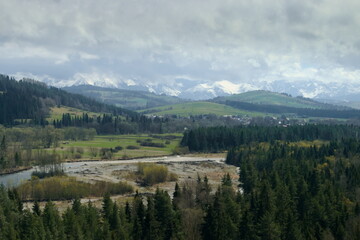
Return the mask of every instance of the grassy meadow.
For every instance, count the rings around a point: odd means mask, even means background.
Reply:
[[[234,108],[233,107],[221,104],[209,102],[188,102],[190,103],[185,103],[169,105],[160,107],[152,108],[139,112],[160,115],[176,115],[184,117],[192,115],[214,114],[219,116],[226,115],[244,115],[256,117],[257,116],[265,116],[266,114],[255,112],[246,111]]]
[[[303,98],[293,97],[279,93],[272,92],[266,91],[250,91],[252,92],[247,92],[224,97],[219,97],[219,99],[225,100],[229,100],[246,102],[250,103],[263,104],[283,106],[299,108],[312,108],[319,109],[324,108],[325,105],[321,103],[312,101],[313,100]]]
[[[90,112],[75,108],[63,106],[59,107],[54,107],[50,108],[50,116],[46,119],[49,121],[57,120],[61,120],[62,119],[62,115],[68,113],[73,117],[78,116],[82,116],[84,112],[85,114],[86,112],[89,116],[90,117],[96,117],[102,114],[100,113]]]
[[[154,135],[141,134],[137,135],[101,135],[95,136],[93,140],[85,141],[64,141],[60,143],[59,147],[55,148],[55,152],[59,154],[67,161],[75,160],[94,159],[92,160],[111,159],[124,159],[142,157],[149,157],[169,155],[173,154],[174,149],[178,146],[182,136],[182,134],[160,134]],[[143,142],[152,143],[156,146],[142,146]],[[49,149],[49,151],[54,151],[54,149]]]

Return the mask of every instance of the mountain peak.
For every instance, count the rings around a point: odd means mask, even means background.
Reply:
[[[360,83],[349,82],[345,83],[318,82],[310,80],[298,82],[299,81],[280,80],[276,80],[268,82],[264,81],[256,83],[248,81],[237,82],[224,79],[211,82],[199,81],[177,78],[169,82],[149,82],[144,80],[140,80],[136,78],[118,78],[110,76],[98,74],[82,74],[78,73],[70,80],[55,81],[54,79],[42,78],[40,80],[50,85],[58,87],[65,87],[83,85],[90,85],[102,87],[130,90],[140,90],[150,92],[157,94],[165,94],[171,96],[175,96],[186,99],[201,100],[210,99],[219,96],[224,96],[257,90],[268,90],[274,92],[281,92],[289,94],[293,96],[302,96],[307,98],[322,99],[334,99],[344,101],[344,100],[351,101],[350,96],[360,95]]]

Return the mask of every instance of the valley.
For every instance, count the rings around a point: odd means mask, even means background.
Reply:
[[[22,239],[34,239],[46,236],[50,239],[66,239],[73,236],[84,236],[88,239],[100,239],[94,236],[111,236],[105,239],[163,239],[164,234],[169,234],[169,239],[215,239],[222,234],[232,238],[257,239],[269,234],[276,239],[312,239],[316,236],[335,236],[340,239],[357,233],[352,224],[358,224],[360,170],[358,164],[360,144],[359,112],[355,109],[317,102],[313,100],[265,91],[256,91],[203,101],[161,102],[162,96],[156,96],[159,106],[153,107],[151,103],[133,108],[144,108],[136,111],[107,104],[88,97],[70,93],[29,80],[17,82],[3,75],[0,79],[0,121],[0,171],[5,174],[0,176],[0,219],[7,227],[0,230],[0,236],[10,237],[14,232]],[[40,230],[27,232],[25,226]],[[148,96],[135,104],[150,101]],[[19,100],[18,95],[24,92],[28,93]],[[145,235],[153,230],[154,238]],[[21,225],[14,222],[14,218],[19,219]]]
[[[272,117],[280,119],[281,115],[291,119],[301,119],[306,121],[300,121],[300,123],[312,121],[312,122],[334,120],[344,121],[344,119],[353,119],[360,114],[358,110],[353,108],[316,101],[317,100],[301,97],[293,97],[289,94],[260,90],[246,92],[238,94],[232,94],[225,96],[220,96],[206,100],[198,101],[183,99],[161,95],[157,95],[134,90],[113,89],[82,85],[63,88],[74,93],[78,90],[82,94],[105,102],[109,93],[113,94],[110,103],[117,104],[113,101],[122,101],[122,107],[133,109],[137,109],[138,113],[146,114],[150,116],[171,117],[186,117],[202,115],[232,116],[237,118]],[[142,103],[135,108],[132,104],[137,102]],[[157,103],[152,102],[156,97]],[[114,95],[116,91],[118,95]]]
[[[360,28],[360,1],[190,1],[144,0],[128,1],[80,0],[76,1],[2,0],[0,4],[0,240],[360,240],[360,44],[358,32]]]

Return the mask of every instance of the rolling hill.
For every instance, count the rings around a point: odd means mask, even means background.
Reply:
[[[89,85],[81,85],[77,86],[66,87],[62,89],[72,93],[77,93],[89,97],[93,98],[103,103],[112,104],[116,106],[121,107],[128,109],[135,110],[143,109],[161,106],[185,102],[186,100],[176,97],[163,95],[159,95],[149,92],[144,91],[128,90],[112,88],[108,88],[100,87]]]
[[[152,108],[140,111],[138,111],[145,114],[158,115],[175,115],[184,117],[193,115],[203,115],[207,114],[224,115],[236,115],[259,116],[265,116],[265,114],[256,112],[246,111],[238,109],[222,104],[215,103],[211,102],[199,101],[200,102],[194,101],[196,102],[191,102],[169,105],[160,107]]]
[[[283,93],[277,93],[268,91],[258,90],[256,91],[252,91],[239,94],[235,94],[228,96],[214,98],[212,101],[219,103],[224,103],[227,101],[234,101],[250,103],[254,104],[267,105],[271,105],[289,107],[300,108],[323,109],[345,109],[345,107],[341,107],[330,104],[323,103],[315,101],[311,99],[300,97],[293,97],[287,94]]]
[[[219,97],[212,100],[214,102],[221,104],[223,104],[242,110],[271,114],[288,115],[304,118],[344,118],[342,119],[356,118],[360,118],[360,111],[352,108],[330,104],[317,102],[317,101],[301,97],[292,97],[286,94],[275,93],[267,91],[253,91],[250,92],[223,97]]]
[[[276,116],[285,115],[289,117],[316,118],[356,118],[360,117],[360,111],[348,107],[319,102],[314,100],[302,97],[293,97],[288,94],[259,90],[227,96],[219,97],[206,101],[194,101],[190,102],[176,97],[162,95],[158,95],[148,92],[98,87],[86,85],[63,88],[67,91],[74,92],[97,99],[103,102],[138,110],[139,113],[149,114],[159,116],[170,115],[183,116],[211,114],[220,115],[238,115],[254,117],[255,116],[267,116],[265,115]]]
[[[223,97],[218,97],[208,101],[192,102],[163,106],[140,111],[142,113],[156,115],[171,115],[184,116],[209,114],[224,115],[244,115],[252,117],[259,116],[277,116],[284,115],[288,117],[315,118],[337,118],[339,119],[360,118],[360,111],[351,108],[318,102],[310,99],[299,97],[292,97],[286,94],[276,93],[265,91],[252,91],[250,92]]]

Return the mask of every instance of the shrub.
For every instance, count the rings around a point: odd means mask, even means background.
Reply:
[[[31,180],[24,183],[17,188],[19,194],[23,200],[36,200],[40,201],[47,200],[67,200],[77,198],[87,197],[91,196],[100,197],[107,193],[114,194],[120,194],[129,193],[133,192],[133,187],[126,183],[122,182],[116,183],[101,181],[97,181],[93,184],[79,181],[77,181],[75,177],[52,177],[41,180],[34,176]]]
[[[188,147],[182,147],[179,146],[175,147],[172,151],[172,153],[175,155],[180,155],[189,153],[189,151]]]
[[[77,153],[82,154],[84,153],[84,149],[81,147],[77,147],[76,150]]]
[[[138,166],[138,172],[141,177],[144,184],[147,185],[152,185],[158,183],[164,182],[167,180],[168,176],[168,170],[166,166],[159,165],[152,163],[140,163],[139,161]]]
[[[64,171],[62,170],[64,169],[56,169],[52,170],[52,169],[49,171],[36,171],[32,172],[31,176],[34,177],[34,176],[40,179],[56,176],[64,176],[66,175]]]
[[[75,148],[74,147],[70,147],[69,149],[70,153],[74,154],[73,153],[75,152]]]
[[[168,170],[166,166],[156,165],[152,165],[154,166],[149,166],[144,168],[144,174],[143,179],[145,184],[148,185],[152,185],[158,183],[164,182],[167,180]]]
[[[131,150],[140,149],[140,147],[138,146],[130,145],[125,148]]]
[[[123,148],[122,146],[116,146],[115,149],[116,151],[120,151],[124,149]]]
[[[164,148],[166,146],[162,143],[158,143],[146,141],[144,141],[140,143],[141,146],[156,147],[160,148]]]
[[[113,151],[110,149],[106,148],[102,148],[100,151],[100,155],[102,159],[112,159],[113,155]]]
[[[178,179],[178,175],[174,173],[171,172],[168,177],[168,180],[171,181],[177,181]]]
[[[98,149],[94,147],[90,147],[90,149],[89,150],[92,157],[96,157],[98,153]]]

